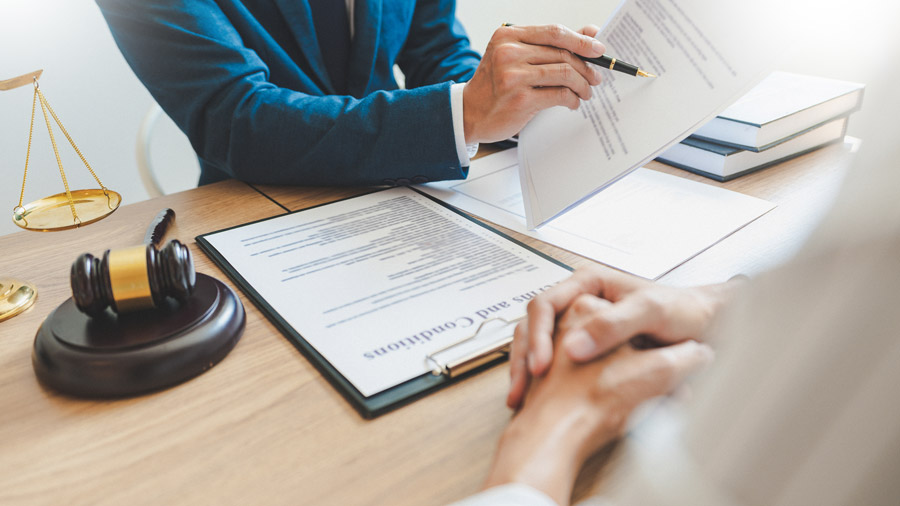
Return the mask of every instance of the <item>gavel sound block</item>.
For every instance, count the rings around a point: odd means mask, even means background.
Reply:
[[[178,241],[171,241],[159,251],[152,245],[105,252],[101,260],[84,253],[72,266],[71,276],[73,295],[50,314],[39,329],[35,339],[32,361],[37,377],[43,384],[63,393],[80,397],[103,398],[132,396],[172,386],[198,375],[216,364],[229,353],[241,336],[246,321],[242,303],[228,286],[209,276],[195,273],[189,250]]]

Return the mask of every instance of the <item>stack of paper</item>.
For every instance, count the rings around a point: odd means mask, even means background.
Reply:
[[[536,230],[527,229],[515,149],[511,149],[475,161],[470,168],[468,180],[430,183],[419,188],[437,198],[494,223],[630,273],[649,279],[658,278],[775,207],[772,203],[723,189],[646,169],[634,171],[573,209]]]

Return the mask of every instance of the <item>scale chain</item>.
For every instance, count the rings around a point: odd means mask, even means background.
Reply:
[[[30,157],[30,151],[32,140],[33,129],[35,110],[37,99],[37,88],[35,91],[33,98],[30,127],[26,154],[25,167],[22,186],[20,194],[20,198],[16,209],[21,209],[23,204],[24,194]]]
[[[74,202],[63,167],[56,142],[54,137],[45,106],[49,107],[42,93],[38,87],[35,80],[35,90],[40,100],[42,111],[51,141],[55,156],[57,161],[67,197],[74,221],[80,223],[80,219],[78,217],[75,209]]]
[[[30,230],[50,231],[76,228],[88,223],[92,223],[107,216],[118,208],[121,201],[121,196],[104,185],[68,131],[42,91],[38,79],[43,71],[39,70],[16,78],[0,81],[0,92],[33,84],[33,95],[24,170],[18,204],[13,210],[13,221],[21,227]],[[31,150],[34,140],[34,129],[37,105],[39,102],[65,192],[40,199],[27,205],[23,204],[28,178],[28,172],[31,167]],[[78,190],[71,189],[57,141],[51,117],[100,188],[96,189]],[[34,213],[34,219],[31,224],[25,217]],[[69,208],[72,220],[68,220],[65,207]]]
[[[85,166],[103,190],[105,194],[107,189],[102,183],[94,171],[61,122],[53,109],[42,94],[38,89],[42,102],[46,104],[48,110],[70,144],[78,155]]]

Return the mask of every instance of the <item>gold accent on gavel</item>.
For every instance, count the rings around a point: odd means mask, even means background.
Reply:
[[[117,310],[121,312],[127,312],[154,307],[148,272],[147,259],[147,246],[142,245],[119,250],[110,250],[109,255],[109,271],[110,283]]]

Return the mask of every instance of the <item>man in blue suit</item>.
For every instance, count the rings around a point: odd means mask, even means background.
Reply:
[[[318,185],[390,185],[465,178],[472,146],[512,136],[541,109],[557,105],[577,108],[600,80],[599,72],[572,55],[599,56],[605,48],[592,38],[598,29],[592,26],[577,33],[560,26],[499,28],[482,59],[470,47],[465,32],[455,17],[455,0],[96,0],[123,55],[155,99],[188,136],[201,161],[200,185],[232,177],[255,183]],[[396,63],[404,73],[407,89],[399,90],[392,71]]]

